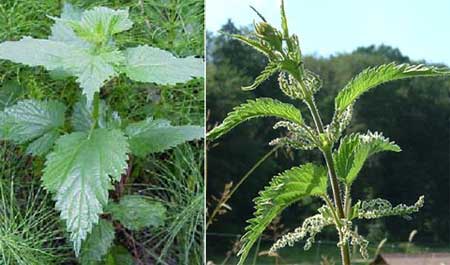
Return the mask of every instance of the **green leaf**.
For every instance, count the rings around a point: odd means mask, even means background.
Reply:
[[[59,20],[72,28],[79,37],[89,42],[99,44],[104,44],[111,40],[111,37],[115,34],[128,30],[132,27],[133,23],[129,18],[129,14],[128,10],[115,10],[105,7],[94,7],[93,9],[82,12],[81,17],[75,17],[67,19],[65,17]]]
[[[299,124],[303,123],[302,117],[300,111],[291,104],[283,103],[277,100],[269,98],[258,98],[255,100],[249,100],[245,103],[239,106],[234,108],[232,112],[230,112],[221,124],[210,131],[207,136],[211,139],[216,139],[225,134],[241,123],[250,119],[261,117],[271,116],[287,120]]]
[[[110,251],[107,256],[104,263],[101,264],[106,265],[133,265],[135,264],[133,258],[129,252],[128,251],[128,250],[121,246],[114,246]]]
[[[71,123],[74,131],[83,132],[89,132],[89,131],[92,127],[94,125],[94,121],[92,113],[92,104],[91,106],[87,106],[86,97],[82,97],[74,106],[72,115],[71,119]],[[100,111],[101,106],[99,107],[99,113]],[[100,103],[99,106],[101,105]]]
[[[334,161],[335,161],[338,178],[350,186],[356,178],[359,172],[362,168],[366,160],[373,154],[383,151],[388,151],[399,152],[401,151],[400,147],[393,142],[390,142],[388,138],[383,137],[383,135],[377,132],[373,133],[369,131],[368,133],[363,135],[355,133],[344,137],[341,140],[339,148],[334,154]]]
[[[236,39],[253,48],[262,53],[268,57],[271,56],[272,52],[271,52],[270,48],[264,45],[260,42],[257,40],[253,39],[240,35],[236,34],[232,34],[231,37]]]
[[[10,106],[11,106],[16,103],[19,98],[25,94],[25,89],[15,81],[7,81],[1,86],[0,91],[0,109],[1,111]]]
[[[193,57],[179,58],[174,57],[171,53],[157,48],[146,46],[139,46],[134,48],[129,48],[125,51],[126,61],[123,71],[130,79],[141,82],[153,82],[159,84],[169,84],[182,83],[187,81],[194,77],[202,77],[204,74],[204,64],[202,59]]]
[[[414,65],[390,63],[366,69],[354,78],[340,91],[335,100],[335,107],[336,111],[341,112],[345,110],[350,105],[359,97],[370,89],[383,83],[400,79],[416,77],[428,77],[450,75],[450,69],[443,69],[421,65]]]
[[[87,50],[78,50],[75,55],[65,57],[63,61],[63,69],[77,77],[77,81],[83,90],[83,94],[86,95],[88,103],[92,102],[95,93],[100,91],[105,82],[118,75],[114,67],[121,64],[124,59],[122,53],[118,51],[104,52],[97,55],[91,53]]]
[[[23,100],[12,106],[5,109],[0,118],[1,135],[3,139],[13,141],[20,144],[35,140],[35,141],[31,143],[27,150],[27,152],[37,155],[42,155],[48,152],[59,135],[58,130],[64,126],[65,111],[65,107],[62,103],[55,101],[47,101]]]
[[[103,219],[100,219],[99,224],[95,225],[91,232],[83,243],[80,255],[80,260],[82,265],[89,265],[94,264],[98,261],[101,261],[111,247],[113,243],[115,236],[115,231],[112,223]]]
[[[252,85],[244,87],[241,88],[244,90],[253,90],[255,89],[265,81],[271,77],[269,76],[271,76],[281,69],[281,65],[279,63],[269,62],[269,63],[258,77],[257,77]]]
[[[243,246],[239,252],[240,258],[239,265],[243,264],[253,245],[273,219],[277,216],[287,207],[298,201],[302,198],[309,196],[320,196],[326,194],[327,190],[327,170],[323,167],[309,163],[299,167],[295,167],[278,175],[271,181],[270,185],[266,187],[254,201],[256,210],[254,218],[249,220],[250,225],[246,226],[246,233],[242,238]]]
[[[88,102],[92,101],[95,92],[99,92],[104,83],[117,75],[114,67],[123,63],[124,58],[120,51],[109,51],[98,54],[93,54],[89,49],[85,49],[69,45],[62,42],[47,40],[35,39],[27,37],[19,41],[7,41],[0,44],[0,59],[4,59],[30,66],[42,66],[51,71],[61,71],[77,77],[77,81],[83,90],[83,94],[87,96]],[[33,50],[32,54],[24,51]]]
[[[127,166],[127,159],[128,147],[127,138],[118,130],[96,129],[89,135],[83,132],[77,132],[62,136],[58,140],[53,152],[48,155],[42,179],[45,187],[51,192],[55,193],[56,207],[61,213],[61,218],[66,221],[67,229],[70,233],[70,240],[74,243],[75,254],[79,253],[81,243],[92,229],[93,224],[97,223],[103,207],[108,201],[108,190],[113,188],[111,181],[120,181],[121,176]]]
[[[110,203],[107,208],[106,211],[111,213],[113,219],[120,221],[127,229],[134,230],[140,230],[146,227],[158,227],[164,224],[166,216],[166,208],[159,202],[150,200],[142,196],[132,195],[128,195],[121,198],[119,203]]]
[[[55,70],[64,66],[63,59],[68,56],[76,53],[76,49],[64,43],[50,40],[38,39],[34,39],[30,37],[25,37],[19,41],[6,41],[0,44],[0,59],[10,60],[12,62],[24,64],[30,66],[42,66],[49,70]],[[25,51],[33,51],[31,53]]]
[[[144,158],[148,154],[157,152],[161,152],[191,140],[204,138],[204,128],[199,126],[193,126],[189,125],[181,126],[172,126],[169,121],[160,119],[154,120],[150,117],[145,120],[130,124],[125,131],[129,138],[130,147],[133,154]]]
[[[55,142],[56,142],[60,135],[58,131],[54,130],[52,130],[29,144],[26,150],[27,153],[36,155],[41,156],[42,156],[48,153],[52,148]]]

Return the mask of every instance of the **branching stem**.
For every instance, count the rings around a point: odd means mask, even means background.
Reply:
[[[341,193],[336,173],[332,156],[332,146],[330,142],[321,148],[321,150],[325,159],[331,184],[334,202],[335,208],[337,212],[337,216],[341,219],[345,218],[345,213],[343,208],[343,204],[341,198]],[[319,135],[324,133],[323,124],[317,107],[314,100],[313,96],[309,93],[305,98],[305,102],[309,109],[313,118],[317,131]],[[348,245],[348,242],[344,242],[341,247],[341,253],[342,261],[343,265],[351,265]],[[342,241],[342,234],[338,226],[339,237]],[[305,87],[302,80],[298,80],[304,89]]]

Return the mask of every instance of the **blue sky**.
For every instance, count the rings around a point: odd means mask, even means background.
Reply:
[[[425,60],[429,62],[450,64],[450,0],[304,0],[285,0],[286,9],[290,30],[300,36],[302,49],[305,54],[315,54],[323,57],[341,52],[349,52],[360,46],[365,46],[373,44],[386,44],[400,49],[402,53],[414,60]],[[249,8],[250,4],[260,11],[269,22],[278,26],[280,21],[279,14],[279,0],[206,0],[206,29],[215,33],[229,18],[238,26],[250,25],[258,16]]]

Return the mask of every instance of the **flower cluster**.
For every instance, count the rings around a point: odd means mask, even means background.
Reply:
[[[379,198],[372,200],[367,201],[359,202],[357,207],[359,207],[358,212],[358,218],[363,219],[373,219],[382,217],[387,216],[395,216],[393,215],[401,216],[405,216],[419,211],[423,207],[424,203],[424,196],[420,196],[416,203],[414,205],[408,206],[404,204],[400,204],[394,207],[392,205],[389,201]]]
[[[314,133],[313,129],[308,126],[304,124],[302,125],[298,125],[294,123],[285,121],[280,121],[275,124],[273,128],[276,129],[283,127],[287,129],[290,133],[285,137],[277,138],[273,140],[268,144],[273,145],[278,145],[278,144],[290,146],[290,147],[303,150],[311,150],[317,146],[316,141],[317,141],[314,137]]]
[[[297,228],[292,232],[285,235],[274,243],[269,251],[269,254],[275,254],[278,250],[288,246],[293,246],[297,242],[309,235],[306,241],[304,248],[306,250],[310,249],[312,245],[315,241],[315,236],[325,227],[334,223],[333,219],[330,215],[330,210],[327,206],[323,206],[318,209],[319,213],[304,220],[302,226]]]
[[[352,228],[352,222],[344,219],[341,220],[343,224],[340,230],[342,234],[341,241],[337,243],[338,247],[339,247],[348,242],[353,246],[359,246],[359,251],[361,255],[364,259],[368,259],[368,257],[369,257],[367,248],[368,248],[369,241],[364,238],[363,236],[359,235],[356,229],[354,231]]]
[[[332,121],[325,129],[330,138],[333,142],[338,139],[339,139],[342,133],[347,127],[350,123],[353,113],[353,106],[351,105],[345,109],[342,113],[336,113],[333,118]]]

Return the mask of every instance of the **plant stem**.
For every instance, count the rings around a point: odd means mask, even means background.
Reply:
[[[330,178],[333,193],[333,197],[335,204],[336,210],[337,208],[339,218],[344,218],[345,216],[342,203],[339,184],[337,178],[332,157],[331,145],[327,145],[323,150],[321,150],[324,156],[327,166],[328,170],[328,174]],[[324,133],[323,124],[319,113],[313,97],[311,96],[304,99],[310,111],[316,126],[317,131],[320,135]]]
[[[322,152],[325,158],[328,169],[328,173],[330,178],[335,206],[337,210],[338,216],[340,218],[345,218],[345,215],[341,198],[341,193],[339,185],[335,171],[334,164],[332,157],[331,148],[328,148]]]
[[[330,179],[335,207],[336,208],[338,217],[342,219],[345,218],[345,215],[341,198],[341,194],[332,156],[332,144],[328,144],[322,148],[322,152],[324,156],[328,170],[328,174]],[[318,110],[312,95],[308,95],[305,99],[305,102],[309,109],[313,118],[317,131],[320,135],[324,133],[323,124]],[[341,256],[343,265],[351,265],[349,250],[347,242],[343,242],[341,249]],[[342,232],[338,229],[340,240],[342,240]]]
[[[311,95],[308,95],[305,99],[306,104],[308,107],[312,116],[317,130],[319,134],[323,133],[324,131],[323,127],[323,123],[316,105],[314,99],[315,98]]]
[[[345,185],[344,198],[344,206],[345,216],[348,217],[349,217],[351,209],[351,200],[350,196],[351,188],[349,185]]]
[[[98,126],[99,114],[100,103],[99,94],[97,91],[94,95],[94,98],[92,104],[93,104],[92,108],[92,113],[93,123],[89,132],[88,137],[89,139],[92,134],[95,128]]]
[[[127,163],[128,165],[125,174],[122,174],[121,179],[116,185],[116,187],[114,193],[115,201],[118,202],[123,195],[125,188],[125,186],[129,180],[130,177],[132,173],[133,167],[133,156],[131,155],[129,155],[129,159]]]

